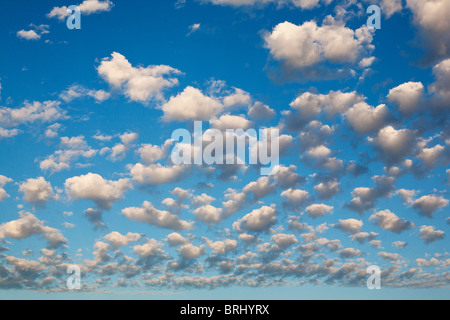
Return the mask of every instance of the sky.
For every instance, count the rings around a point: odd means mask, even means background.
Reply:
[[[133,0],[35,1],[1,1],[0,6],[0,228],[0,299],[449,299],[450,160],[450,3],[446,0],[182,0],[151,1]],[[174,131],[184,129],[193,132],[195,121],[201,121],[204,130],[279,130],[279,164],[271,175],[261,175],[261,166],[246,162],[239,164],[176,164],[171,156],[174,147],[200,152],[171,138]],[[368,266],[380,267],[381,290],[367,289]],[[67,268],[72,265],[80,267],[81,289],[69,290]],[[381,29],[368,28],[368,6],[377,5],[381,10]],[[69,29],[67,7],[79,5],[81,29]]]

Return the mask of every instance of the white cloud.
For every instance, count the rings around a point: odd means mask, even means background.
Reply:
[[[39,121],[44,123],[49,122],[53,122],[58,120],[67,118],[65,111],[60,108],[60,101],[46,101],[42,103],[40,102],[32,102],[34,103],[25,102],[23,108],[8,108],[4,107],[0,108],[0,125],[7,127],[12,127],[17,126],[23,124],[30,124]]]
[[[163,243],[158,241],[154,239],[149,239],[145,244],[141,245],[137,245],[133,247],[133,251],[142,259],[147,259],[151,257],[153,257],[160,256],[164,254],[164,252],[161,248],[165,245]]]
[[[414,16],[414,22],[419,29],[420,30],[423,42],[423,46],[426,51],[426,55],[424,59],[425,63],[433,62],[448,56],[450,49],[450,35],[448,31],[450,28],[450,22],[448,18],[450,14],[450,3],[446,0],[407,0],[406,2],[408,7],[412,12]]]
[[[383,104],[376,107],[375,108],[371,106],[364,102],[361,102],[356,104],[345,113],[345,115],[351,126],[355,131],[359,133],[364,134],[370,133],[378,130],[386,125],[389,115],[389,111],[386,105]]]
[[[23,30],[21,30],[17,32],[17,36],[20,38],[28,40],[38,40],[41,38],[40,34],[39,34],[34,30],[27,30],[29,31]]]
[[[132,101],[146,103],[152,100],[163,101],[163,91],[178,84],[178,79],[167,76],[180,74],[180,71],[169,66],[162,65],[143,67],[133,67],[129,61],[124,56],[117,52],[113,52],[110,58],[104,58],[97,69],[99,75],[114,88],[122,90],[127,97]]]
[[[332,77],[340,72],[349,73],[350,69],[344,70],[335,66],[349,65],[357,65],[362,59],[367,57],[367,53],[373,49],[372,43],[372,35],[368,28],[364,26],[354,31],[341,23],[336,21],[329,16],[324,22],[322,26],[318,26],[315,21],[308,21],[299,26],[288,22],[284,22],[277,25],[272,32],[267,33],[264,37],[266,48],[270,49],[270,54],[273,59],[281,61],[285,73],[290,72],[294,69],[300,70],[302,76],[313,78]],[[335,67],[324,66],[328,63]],[[333,74],[326,74],[326,72],[333,72]]]
[[[166,121],[177,121],[200,120],[209,120],[211,119],[222,111],[224,107],[220,101],[213,97],[206,96],[198,89],[189,86],[184,89],[184,91],[176,96],[170,98],[170,100],[161,107],[164,113],[163,119]]]
[[[188,243],[188,244],[183,245],[176,251],[179,251],[183,259],[190,260],[195,259],[199,257],[205,253],[203,246],[198,246],[200,247],[195,246],[192,244]]]
[[[10,238],[15,239],[22,239],[27,238],[33,235],[42,235],[47,240],[49,248],[57,248],[66,243],[67,241],[64,237],[59,230],[46,226],[44,222],[36,218],[32,213],[26,212],[21,212],[19,219],[4,223],[0,225],[0,239]]]
[[[445,207],[449,205],[449,200],[446,199],[441,196],[426,195],[412,202],[412,207],[419,211],[419,212],[427,217],[432,218],[435,212],[440,209]]]
[[[178,179],[182,177],[185,172],[185,167],[181,165],[167,166],[163,166],[160,164],[153,164],[146,166],[139,163],[135,165],[130,167],[130,172],[134,180],[141,184],[160,185],[177,181]]]
[[[266,206],[254,210],[237,221],[233,223],[233,228],[238,231],[241,232],[245,230],[249,231],[258,232],[264,231],[268,230],[268,228],[276,223],[276,216],[277,212],[274,208]]]
[[[253,127],[253,123],[242,116],[230,115],[222,115],[219,119],[215,118],[215,119],[210,120],[210,124],[211,124],[213,128],[221,130],[233,129],[235,130],[239,129],[243,129],[244,131],[252,127]]]
[[[350,219],[343,220],[339,219],[339,222],[334,226],[339,229],[340,229],[345,232],[356,233],[360,232],[363,225],[363,223],[361,220],[357,220],[352,218]]]
[[[445,235],[444,231],[439,230],[435,230],[435,227],[431,226],[422,226],[420,229],[420,238],[427,244],[444,239]]]
[[[407,129],[402,129],[396,130],[391,126],[387,126],[380,130],[377,136],[372,140],[379,149],[383,158],[391,164],[397,163],[401,161],[409,154],[413,151],[415,139],[415,134],[413,130]]]
[[[405,220],[400,218],[389,210],[383,210],[385,211],[380,211],[372,215],[368,220],[375,220],[378,227],[384,230],[388,230],[399,234],[408,229],[415,227],[414,223]]]
[[[437,64],[433,68],[433,73],[436,79],[436,81],[429,86],[429,91],[434,94],[435,94],[439,101],[441,105],[443,101],[444,107],[447,107],[450,100],[450,59],[446,59]]]
[[[112,205],[123,197],[126,191],[132,187],[130,183],[129,179],[121,179],[117,181],[105,180],[101,175],[89,173],[90,174],[70,178],[65,181],[66,194],[75,200],[84,199],[88,199],[94,201],[99,208],[109,210],[112,206]]]
[[[325,216],[328,213],[332,212],[333,208],[334,210],[333,206],[329,206],[324,204],[315,204],[308,206],[306,209],[306,213],[312,218],[316,218]]]
[[[88,15],[103,12],[109,12],[114,5],[111,0],[103,0],[105,1],[97,0],[84,0],[80,5],[79,3],[79,8],[82,14]],[[68,8],[65,6],[60,7],[54,7],[47,15],[48,18],[56,18],[62,21],[69,16]]]
[[[410,114],[418,110],[420,107],[424,93],[424,85],[420,82],[407,82],[396,87],[390,90],[387,97],[390,103],[392,103],[396,105],[402,113],[406,114]]]
[[[42,177],[40,177],[36,179],[29,179],[21,184],[18,190],[24,194],[24,200],[33,205],[39,207],[43,207],[54,195],[52,185],[48,182]]]
[[[198,221],[201,221],[207,223],[219,223],[222,219],[222,209],[214,207],[214,206],[207,204],[209,205],[204,205],[194,210],[193,213]]]
[[[166,240],[168,243],[170,247],[174,247],[186,244],[187,242],[188,244],[188,240],[180,234],[176,232],[173,232],[167,236]]]
[[[88,97],[95,98],[96,102],[100,103],[110,98],[111,94],[103,90],[98,90],[88,89],[80,85],[72,85],[66,90],[61,93],[59,97],[67,103],[71,102],[75,99],[78,99],[84,97]]]
[[[136,233],[132,233],[130,232],[125,235],[123,235],[118,232],[114,231],[104,236],[104,239],[109,242],[110,242],[114,249],[121,248],[119,247],[127,246],[129,243],[137,241],[141,239],[143,235]]]
[[[122,210],[122,214],[128,218],[132,220],[137,221],[144,223],[155,225],[159,227],[164,228],[176,230],[180,230],[191,229],[194,223],[182,220],[176,215],[167,211],[160,210],[155,208],[149,201],[145,201],[141,208],[134,207],[126,208]]]
[[[0,176],[0,202],[4,200],[4,199],[9,197],[8,193],[4,190],[5,183],[6,184],[12,182],[13,180],[5,176],[1,175]]]

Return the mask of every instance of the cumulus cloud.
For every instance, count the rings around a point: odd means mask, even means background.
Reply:
[[[49,30],[49,25],[42,25],[44,24],[37,26],[32,24],[30,25],[31,29],[29,30],[25,30],[23,29],[17,32],[17,37],[22,39],[29,40],[39,40],[43,34],[47,34],[49,33],[48,28]]]
[[[266,48],[270,50],[270,56],[275,60],[281,62],[281,67],[284,77],[289,78],[296,78],[300,76],[311,79],[336,77],[341,76],[347,76],[350,71],[350,66],[358,64],[373,48],[372,43],[372,34],[368,28],[364,26],[356,30],[348,28],[340,22],[335,20],[331,17],[327,17],[321,27],[314,21],[308,21],[299,26],[289,22],[283,22],[274,27],[272,31],[265,34],[264,39]]]
[[[244,216],[244,217],[233,223],[233,228],[240,232],[247,231],[254,232],[258,232],[267,231],[269,227],[270,227],[276,223],[276,217],[277,213],[276,209],[268,206],[263,206],[262,208],[256,209]]]
[[[203,246],[195,246],[191,243],[187,243],[187,244],[181,246],[178,250],[182,258],[186,260],[190,260],[195,259],[199,257],[205,253],[205,250]]]
[[[129,243],[138,241],[142,238],[142,234],[128,232],[125,236],[120,233],[115,231],[104,236],[104,239],[110,243],[112,243],[111,244],[114,250],[115,249],[122,247],[127,246]]]
[[[73,163],[74,162],[81,158],[90,159],[96,155],[98,151],[90,147],[87,143],[84,136],[77,136],[75,137],[61,137],[60,142],[60,149],[55,151],[54,153],[43,160],[40,161],[39,165],[41,170],[46,171],[50,171],[52,173],[70,169]]]
[[[387,126],[381,129],[376,137],[372,139],[370,139],[375,145],[378,149],[382,158],[389,164],[392,165],[400,162],[414,150],[416,140],[414,131],[409,129],[402,129],[396,130],[391,126]]]
[[[174,182],[181,178],[185,172],[185,167],[181,165],[165,166],[159,164],[152,164],[147,166],[139,163],[129,167],[132,178],[136,181],[141,184],[160,185]]]
[[[436,64],[433,68],[433,73],[436,79],[436,81],[432,83],[429,87],[429,92],[433,94],[437,100],[438,105],[442,105],[445,109],[448,105],[448,102],[450,102],[450,59],[446,59]]]
[[[129,61],[124,56],[117,52],[113,52],[110,58],[104,58],[97,69],[99,75],[109,84],[114,88],[120,90],[132,101],[146,103],[152,100],[163,101],[163,91],[178,84],[178,79],[169,76],[180,74],[180,71],[169,66],[163,65],[143,67],[133,67]]]
[[[193,227],[193,223],[182,220],[176,215],[167,211],[156,209],[149,201],[145,201],[141,207],[132,207],[126,208],[122,210],[122,214],[126,216],[128,219],[157,226],[163,228],[175,230],[181,230],[190,229]]]
[[[432,63],[440,59],[447,57],[450,52],[450,35],[447,30],[450,30],[450,23],[448,17],[450,14],[450,3],[446,0],[406,0],[407,6],[412,12],[414,17],[414,24],[418,27],[423,48],[425,51],[425,56],[422,60],[423,63],[428,64]]]
[[[400,218],[389,210],[383,210],[385,211],[380,211],[372,215],[368,220],[374,220],[377,226],[384,230],[388,230],[395,233],[399,234],[408,229],[415,227],[414,223],[405,220]]]
[[[426,195],[412,202],[412,207],[418,211],[423,215],[427,217],[432,218],[437,210],[448,206],[449,202],[450,201],[446,199],[441,196]]]
[[[196,209],[192,212],[195,216],[196,220],[204,222],[209,224],[218,223],[222,220],[222,210],[221,208],[217,208],[213,206],[208,204],[209,205],[204,205]]]
[[[27,238],[34,235],[42,235],[48,243],[48,247],[54,249],[58,248],[62,245],[66,243],[67,241],[60,231],[45,225],[45,222],[40,220],[35,216],[31,213],[27,212],[21,212],[19,219],[4,223],[0,225],[0,239],[5,239],[9,238],[14,239],[22,239]]]
[[[44,207],[47,202],[54,196],[53,189],[50,182],[48,182],[42,177],[35,179],[29,179],[21,184],[18,190],[24,194],[24,200],[33,205],[37,207]]]
[[[427,244],[444,239],[445,235],[444,231],[439,230],[435,230],[435,226],[422,226],[420,229],[420,238]]]
[[[164,113],[163,119],[166,121],[170,121],[207,120],[211,119],[222,111],[224,107],[222,103],[217,98],[204,95],[200,90],[190,86],[189,86],[184,89],[184,91],[175,96],[170,98],[170,100],[161,107]]]
[[[392,191],[395,189],[394,183],[396,179],[392,177],[380,176],[376,176],[371,179],[375,181],[376,186],[372,188],[365,187],[361,187],[355,188],[352,192],[353,199],[348,203],[347,202],[346,207],[352,210],[361,214],[366,211],[370,209],[374,208],[377,200],[381,198],[385,198],[390,196]]]
[[[306,209],[306,213],[312,218],[316,218],[325,216],[328,213],[333,212],[331,211],[335,208],[333,206],[329,206],[324,204],[315,204],[308,206]]]
[[[366,134],[374,132],[378,130],[386,125],[389,119],[389,111],[386,105],[383,104],[376,107],[375,108],[371,106],[364,102],[361,102],[356,104],[347,111],[345,115],[351,126],[356,132],[362,134]]]
[[[407,82],[396,87],[390,90],[387,97],[389,102],[397,106],[401,113],[406,114],[411,114],[419,110],[421,105],[424,94],[424,85],[420,82]]]
[[[88,89],[80,85],[72,85],[66,90],[61,93],[59,97],[67,103],[71,102],[71,101],[85,97],[89,97],[94,98],[96,102],[100,103],[110,98],[111,94],[103,90],[98,90]]]
[[[6,176],[0,175],[0,202],[9,197],[9,196],[4,187],[7,183],[14,181]]]
[[[112,1],[108,0],[85,0],[78,6],[82,14],[88,15],[97,13],[106,12],[110,11],[114,5]],[[65,19],[69,16],[70,12],[66,6],[60,7],[53,7],[51,11],[47,15],[48,18],[56,18],[61,21]]]
[[[32,103],[25,102],[23,107],[19,108],[14,108],[0,107],[0,125],[6,128],[10,127],[14,127],[25,124],[31,124],[35,122],[39,122],[43,123],[54,122],[61,119],[67,119],[66,111],[62,110],[60,107],[61,102],[57,101],[46,101],[42,103],[36,101]]]
[[[167,236],[166,240],[170,247],[174,247],[186,244],[187,242],[188,244],[188,239],[187,239],[183,236],[175,231]]]
[[[363,227],[363,221],[351,218],[352,219],[347,219],[345,220],[339,219],[339,222],[334,226],[337,228],[345,232],[354,233],[359,233],[361,230],[362,225]]]
[[[112,207],[114,203],[122,199],[126,191],[132,187],[130,183],[129,179],[121,179],[117,181],[105,180],[101,175],[90,173],[89,174],[70,178],[65,181],[66,194],[75,200],[84,199],[88,199],[94,201],[99,208],[108,210]]]

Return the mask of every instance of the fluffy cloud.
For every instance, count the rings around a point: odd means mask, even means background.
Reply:
[[[190,243],[183,245],[176,251],[179,251],[182,258],[186,260],[190,260],[195,259],[199,257],[205,253],[203,246],[201,246],[197,247]]]
[[[431,226],[422,226],[420,229],[420,238],[427,244],[444,239],[445,235],[444,231],[439,230],[435,230],[435,227]]]
[[[218,241],[214,242],[208,239],[205,239],[206,242],[208,246],[212,249],[215,254],[219,255],[223,255],[229,252],[231,252],[235,250],[238,246],[238,242],[235,240],[230,239],[226,239],[222,241]]]
[[[395,188],[394,184],[395,180],[393,177],[380,176],[376,176],[372,178],[375,182],[376,186],[372,188],[362,187],[355,188],[352,192],[352,196],[354,197],[350,202],[346,204],[346,207],[361,214],[366,211],[374,207],[376,202],[380,198],[385,198],[390,196],[392,192]]]
[[[180,234],[176,232],[173,232],[167,236],[166,240],[171,248],[172,247],[173,247],[186,244],[187,242],[188,244],[188,240]]]
[[[198,221],[201,221],[207,223],[219,223],[222,219],[222,209],[214,207],[214,206],[208,204],[200,207],[194,210],[193,213]]]
[[[237,221],[233,223],[233,228],[240,232],[247,230],[248,231],[259,232],[268,230],[268,228],[276,223],[276,216],[277,212],[275,208],[265,206],[254,210]]]
[[[21,212],[19,219],[4,223],[0,225],[0,239],[4,239],[8,238],[15,239],[22,239],[27,238],[34,235],[42,235],[48,243],[48,248],[57,248],[66,243],[67,241],[64,237],[59,230],[46,226],[45,223],[37,218],[31,213],[25,212]]]
[[[391,126],[387,126],[381,129],[376,137],[370,140],[374,143],[379,150],[382,157],[388,164],[393,164],[398,163],[404,159],[408,154],[412,153],[414,148],[415,138],[415,132],[411,130],[407,129],[402,129],[396,130]]]
[[[281,62],[283,71],[289,78],[295,71],[299,72],[301,76],[311,78],[320,78],[338,76],[343,73],[347,75],[349,70],[341,67],[348,65],[358,64],[362,59],[366,57],[367,52],[373,49],[372,43],[372,35],[368,28],[364,26],[354,31],[341,23],[336,21],[332,18],[328,17],[324,22],[322,26],[318,26],[315,21],[308,21],[299,26],[288,22],[284,22],[277,25],[272,32],[268,32],[264,37],[266,48],[270,49],[270,54],[273,59]],[[340,66],[340,68],[333,68],[325,65],[328,64],[335,66]]]
[[[436,196],[428,195],[420,198],[412,202],[412,207],[419,211],[422,214],[427,217],[432,218],[434,214],[437,210],[445,207],[449,205],[449,200],[446,199],[440,196]]]
[[[141,245],[137,245],[133,247],[133,251],[142,259],[146,259],[153,258],[160,256],[164,254],[164,252],[161,248],[165,245],[163,243],[158,241],[154,239],[149,239],[145,244]]]
[[[200,90],[190,86],[188,86],[178,95],[170,98],[170,100],[161,107],[164,113],[163,119],[166,121],[177,121],[200,120],[209,120],[221,112],[224,107],[220,101],[214,97],[204,95]]]
[[[103,12],[109,12],[114,5],[111,0],[84,0],[80,5],[79,3],[79,8],[82,14],[88,15]],[[63,20],[69,16],[68,8],[65,6],[60,7],[54,7],[47,15],[48,18],[56,18],[60,20]]]
[[[339,222],[334,226],[337,228],[345,232],[356,233],[360,232],[363,225],[363,222],[360,220],[353,219],[349,219],[343,220],[339,219]]]
[[[385,126],[389,118],[389,111],[387,107],[383,104],[376,107],[375,108],[371,106],[364,102],[361,102],[356,104],[345,113],[345,115],[351,126],[355,131],[361,134],[367,134],[376,131]]]
[[[319,184],[314,187],[315,192],[319,194],[318,195],[319,199],[329,199],[333,197],[335,195],[341,192],[340,183],[339,181],[335,180],[330,180],[332,181],[323,182]]]
[[[218,119],[214,119],[210,120],[210,122],[213,128],[220,130],[235,129],[233,130],[241,129],[246,130],[252,127],[253,127],[253,123],[245,118],[241,116],[227,115],[223,115]]]
[[[61,137],[60,145],[60,149],[55,151],[54,153],[46,158],[40,162],[40,167],[42,171],[58,172],[72,168],[71,167],[73,162],[78,160],[80,158],[89,159],[93,157],[97,154],[97,150],[93,149],[89,147],[86,141],[84,136],[79,136],[75,137]]]
[[[324,204],[314,204],[312,205],[311,205],[306,208],[306,212],[310,217],[315,218],[321,217],[325,216],[325,214],[332,212],[333,208],[334,210],[333,206],[329,206]]]
[[[68,103],[76,99],[79,99],[83,97],[89,97],[93,98],[99,103],[104,101],[110,98],[110,93],[103,90],[98,90],[88,89],[80,85],[73,85],[59,95],[59,97],[67,103]]]
[[[421,38],[423,42],[423,46],[426,51],[426,55],[423,60],[424,63],[429,64],[448,56],[450,52],[450,35],[447,30],[450,30],[450,23],[448,17],[450,14],[450,3],[446,0],[407,0],[406,2],[408,7],[412,12],[414,16],[414,22],[421,33]]]
[[[155,225],[159,227],[168,229],[179,230],[192,229],[193,223],[182,220],[176,215],[167,211],[160,210],[155,208],[149,201],[145,201],[141,208],[135,207],[126,208],[122,210],[122,214],[124,215],[129,219],[140,222]]]
[[[162,184],[174,182],[181,178],[185,172],[185,167],[181,165],[167,166],[163,166],[159,163],[146,166],[139,163],[135,165],[130,167],[130,172],[134,180],[141,184],[162,185]]]
[[[131,188],[131,185],[128,179],[121,179],[117,181],[105,180],[101,175],[89,173],[90,174],[70,178],[65,181],[66,194],[75,200],[84,199],[88,199],[94,201],[99,208],[109,210],[113,204],[122,198],[127,190]]]
[[[140,240],[142,237],[142,235],[137,233],[132,233],[130,232],[125,235],[123,235],[118,232],[114,231],[104,236],[104,239],[109,242],[110,242],[114,249],[121,248],[119,247],[127,246],[130,242],[134,242]]]
[[[48,182],[42,177],[40,177],[36,179],[29,179],[21,184],[18,190],[24,194],[24,200],[33,205],[39,207],[43,207],[54,195],[52,185]]]
[[[4,200],[4,199],[9,197],[9,196],[6,191],[5,191],[3,187],[8,183],[14,181],[6,176],[0,175],[0,202]]]
[[[416,112],[420,107],[423,98],[424,92],[424,85],[420,82],[407,82],[396,87],[390,90],[387,97],[390,103],[392,103],[397,106],[400,111],[405,114],[410,114]]]
[[[450,102],[450,59],[446,59],[437,64],[433,68],[433,73],[436,79],[436,81],[432,83],[429,87],[429,91],[435,95],[438,100],[438,104],[444,106],[444,108],[448,106],[448,102]]]
[[[23,29],[17,32],[17,37],[27,40],[39,40],[43,34],[47,34],[49,33],[48,28],[49,30],[49,25],[42,25],[36,26],[32,24],[29,26],[33,28],[29,30],[26,30]]]
[[[385,211],[380,211],[372,215],[368,220],[375,220],[377,226],[384,230],[388,230],[399,234],[406,230],[415,227],[414,223],[405,220],[400,218],[393,213],[389,210],[383,210]]]
[[[4,107],[0,108],[0,125],[6,127],[14,127],[23,124],[30,124],[36,122],[48,123],[67,118],[65,111],[60,108],[60,101],[47,101],[45,102],[35,102],[31,103],[25,102],[23,108],[8,108]]]
[[[178,84],[178,80],[175,78],[166,77],[175,74],[180,74],[180,71],[165,65],[142,67],[133,67],[129,61],[124,56],[117,52],[113,52],[110,58],[104,58],[97,69],[99,75],[109,84],[114,88],[121,89],[130,100],[145,103],[151,100],[155,100],[159,101],[163,100],[163,91]]]

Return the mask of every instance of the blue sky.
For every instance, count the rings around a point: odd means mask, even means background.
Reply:
[[[4,50],[0,50],[0,298],[40,298],[227,299],[234,297],[250,299],[367,298],[448,298],[450,256],[448,252],[450,160],[450,22],[450,5],[444,0],[409,1],[263,0],[110,1],[87,0],[77,4],[66,1],[20,1],[0,3],[0,35]],[[170,154],[175,142],[170,140],[174,129],[193,130],[193,121],[202,121],[205,129],[271,128],[280,130],[280,165],[277,175],[261,176],[258,167],[250,165],[202,166],[172,164]],[[382,290],[373,291],[366,289],[366,268],[377,264],[382,270]],[[81,267],[82,290],[71,293],[66,286],[68,264]],[[373,3],[381,7],[381,30],[368,29],[366,8]],[[81,9],[81,30],[68,30],[66,7],[75,4]]]

